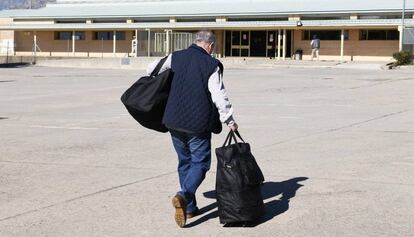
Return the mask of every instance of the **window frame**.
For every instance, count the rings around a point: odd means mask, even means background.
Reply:
[[[55,31],[54,38],[54,40],[61,41],[63,41],[72,40],[73,34],[73,32],[71,31]],[[86,40],[86,32],[84,31],[76,31],[75,34],[75,40]],[[68,37],[61,37],[63,33],[66,33]],[[79,36],[79,38],[76,38],[76,36]]]
[[[399,34],[398,30],[390,29],[363,29],[359,30],[359,41],[398,41],[399,39]],[[380,38],[379,37],[371,38],[370,37],[370,31],[372,35],[374,32],[379,33],[383,33],[384,37]],[[393,33],[394,35],[391,34]]]
[[[303,30],[302,33],[302,41],[310,41],[312,40],[312,36],[316,34],[321,41],[341,41],[341,30]],[[335,32],[338,34],[337,37],[333,38],[327,39],[328,38],[320,35],[322,35],[321,33],[323,32]],[[349,30],[344,30],[344,39],[345,41],[349,40],[350,37]]]
[[[93,40],[100,40],[107,41],[111,41],[113,40],[114,32],[112,31],[94,31],[93,34]],[[116,40],[117,40],[121,41],[126,40],[126,31],[116,31]],[[103,35],[98,35],[100,34],[104,34],[105,37],[98,37]]]

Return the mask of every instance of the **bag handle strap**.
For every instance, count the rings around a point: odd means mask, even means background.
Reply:
[[[229,145],[231,144],[232,137],[231,134],[232,131],[230,131],[227,136],[225,141],[222,146],[223,147],[227,146],[226,145],[226,144]]]
[[[235,144],[238,144],[237,137],[241,139],[241,142],[242,140],[244,144],[245,142],[238,131],[232,132],[234,131],[230,131],[223,145],[223,147],[231,145],[233,140],[235,141]]]
[[[168,57],[167,55],[166,57],[162,58],[153,71],[150,76],[153,77],[157,75],[158,75],[158,74],[160,71],[162,67],[166,61]]]
[[[235,133],[237,136],[238,137],[242,140],[240,141],[243,141],[243,143],[246,143],[241,136],[238,130],[236,130]]]

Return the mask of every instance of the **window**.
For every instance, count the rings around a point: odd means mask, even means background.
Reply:
[[[214,22],[217,20],[214,18],[183,18],[179,19],[176,19],[177,22]]]
[[[124,23],[128,20],[124,19],[94,19],[93,22],[96,23]]]
[[[359,19],[391,19],[401,19],[402,15],[402,14],[393,15],[389,14],[379,15],[374,15],[370,14],[368,15],[359,15]],[[412,18],[412,14],[408,13],[406,13],[405,17],[408,18]]]
[[[302,31],[302,40],[312,40],[314,35],[315,35],[321,40],[341,40],[341,30],[327,30],[319,31],[309,30],[306,30]],[[349,32],[350,31],[346,30],[344,32],[344,38],[345,40],[349,40]]]
[[[165,22],[169,22],[170,19],[168,18],[140,18],[138,19],[134,19],[134,22],[137,23],[150,23]]]
[[[59,20],[57,21],[56,22],[56,23],[63,24],[81,24],[87,22],[84,20]]]
[[[233,48],[232,51],[232,56],[240,56],[240,49],[238,48]]]
[[[126,33],[122,31],[117,31],[116,34],[116,39],[119,40],[125,40],[126,38]]]
[[[69,31],[67,32],[55,32],[55,40],[72,40],[72,38],[73,32],[69,32]],[[85,40],[85,32],[75,32],[75,39],[78,40]]]
[[[239,56],[245,57],[250,55],[250,47],[251,35],[250,31],[226,31],[226,56],[241,57]]]
[[[56,32],[55,35],[55,40],[71,40],[72,38],[72,32]]]
[[[94,40],[113,40],[114,31],[100,31],[98,32],[94,32]],[[116,34],[116,40],[124,40],[126,39],[126,35],[125,32],[121,31],[117,31]]]
[[[246,21],[278,21],[288,21],[288,18],[286,17],[264,17],[262,18],[228,18],[227,21],[243,22]]]
[[[86,36],[85,38],[85,32],[75,32],[75,39],[78,40],[85,40]]]
[[[249,31],[233,31],[232,34],[232,45],[235,46],[240,46],[240,45],[244,46],[248,46],[250,41],[250,35]]]
[[[400,35],[398,30],[391,30],[387,31],[387,40],[399,40],[400,36],[399,38]]]
[[[247,31],[242,31],[241,34],[241,45],[246,46],[248,46],[250,41],[249,37],[250,33]]]
[[[240,45],[240,31],[233,31],[232,36],[232,45]]]
[[[306,15],[301,17],[301,20],[349,20],[350,18],[350,16],[349,15],[341,16],[342,15],[337,16],[321,15]]]
[[[399,34],[398,30],[360,30],[360,40],[399,40]]]
[[[240,54],[240,56],[244,57],[248,57],[249,55],[249,49],[247,48],[242,48]]]
[[[95,32],[94,35],[94,40],[112,40],[112,34],[114,33],[110,32]]]

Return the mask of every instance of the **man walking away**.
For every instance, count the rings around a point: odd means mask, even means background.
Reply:
[[[216,107],[219,113],[221,122],[227,124],[234,132],[239,128],[233,118],[233,109],[225,90],[219,61],[211,57],[215,44],[215,35],[208,31],[201,31],[196,34],[195,42],[187,49],[175,52],[169,55],[160,72],[171,68],[174,75],[164,117],[163,122],[169,130],[172,138],[172,142],[178,156],[178,173],[181,190],[173,197],[172,202],[175,212],[175,220],[179,227],[184,227],[187,219],[199,214],[195,195],[197,189],[205,178],[206,172],[210,169],[211,159],[211,133],[215,130],[214,125],[215,124],[213,113]],[[159,62],[157,61],[148,66],[147,72],[150,74]]]
[[[318,35],[313,35],[313,38],[310,44],[312,49],[311,61],[312,59],[312,62],[316,54],[316,56],[318,61],[319,61],[319,57],[320,43],[320,39],[316,36]]]

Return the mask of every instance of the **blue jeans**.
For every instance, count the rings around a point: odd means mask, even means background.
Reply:
[[[206,172],[210,169],[211,161],[211,133],[197,134],[190,134],[182,132],[170,130],[174,147],[177,153],[179,162],[178,167],[178,171],[181,190],[178,194],[184,197],[187,202],[187,213],[188,213],[198,210],[195,194],[197,189],[205,178]]]

